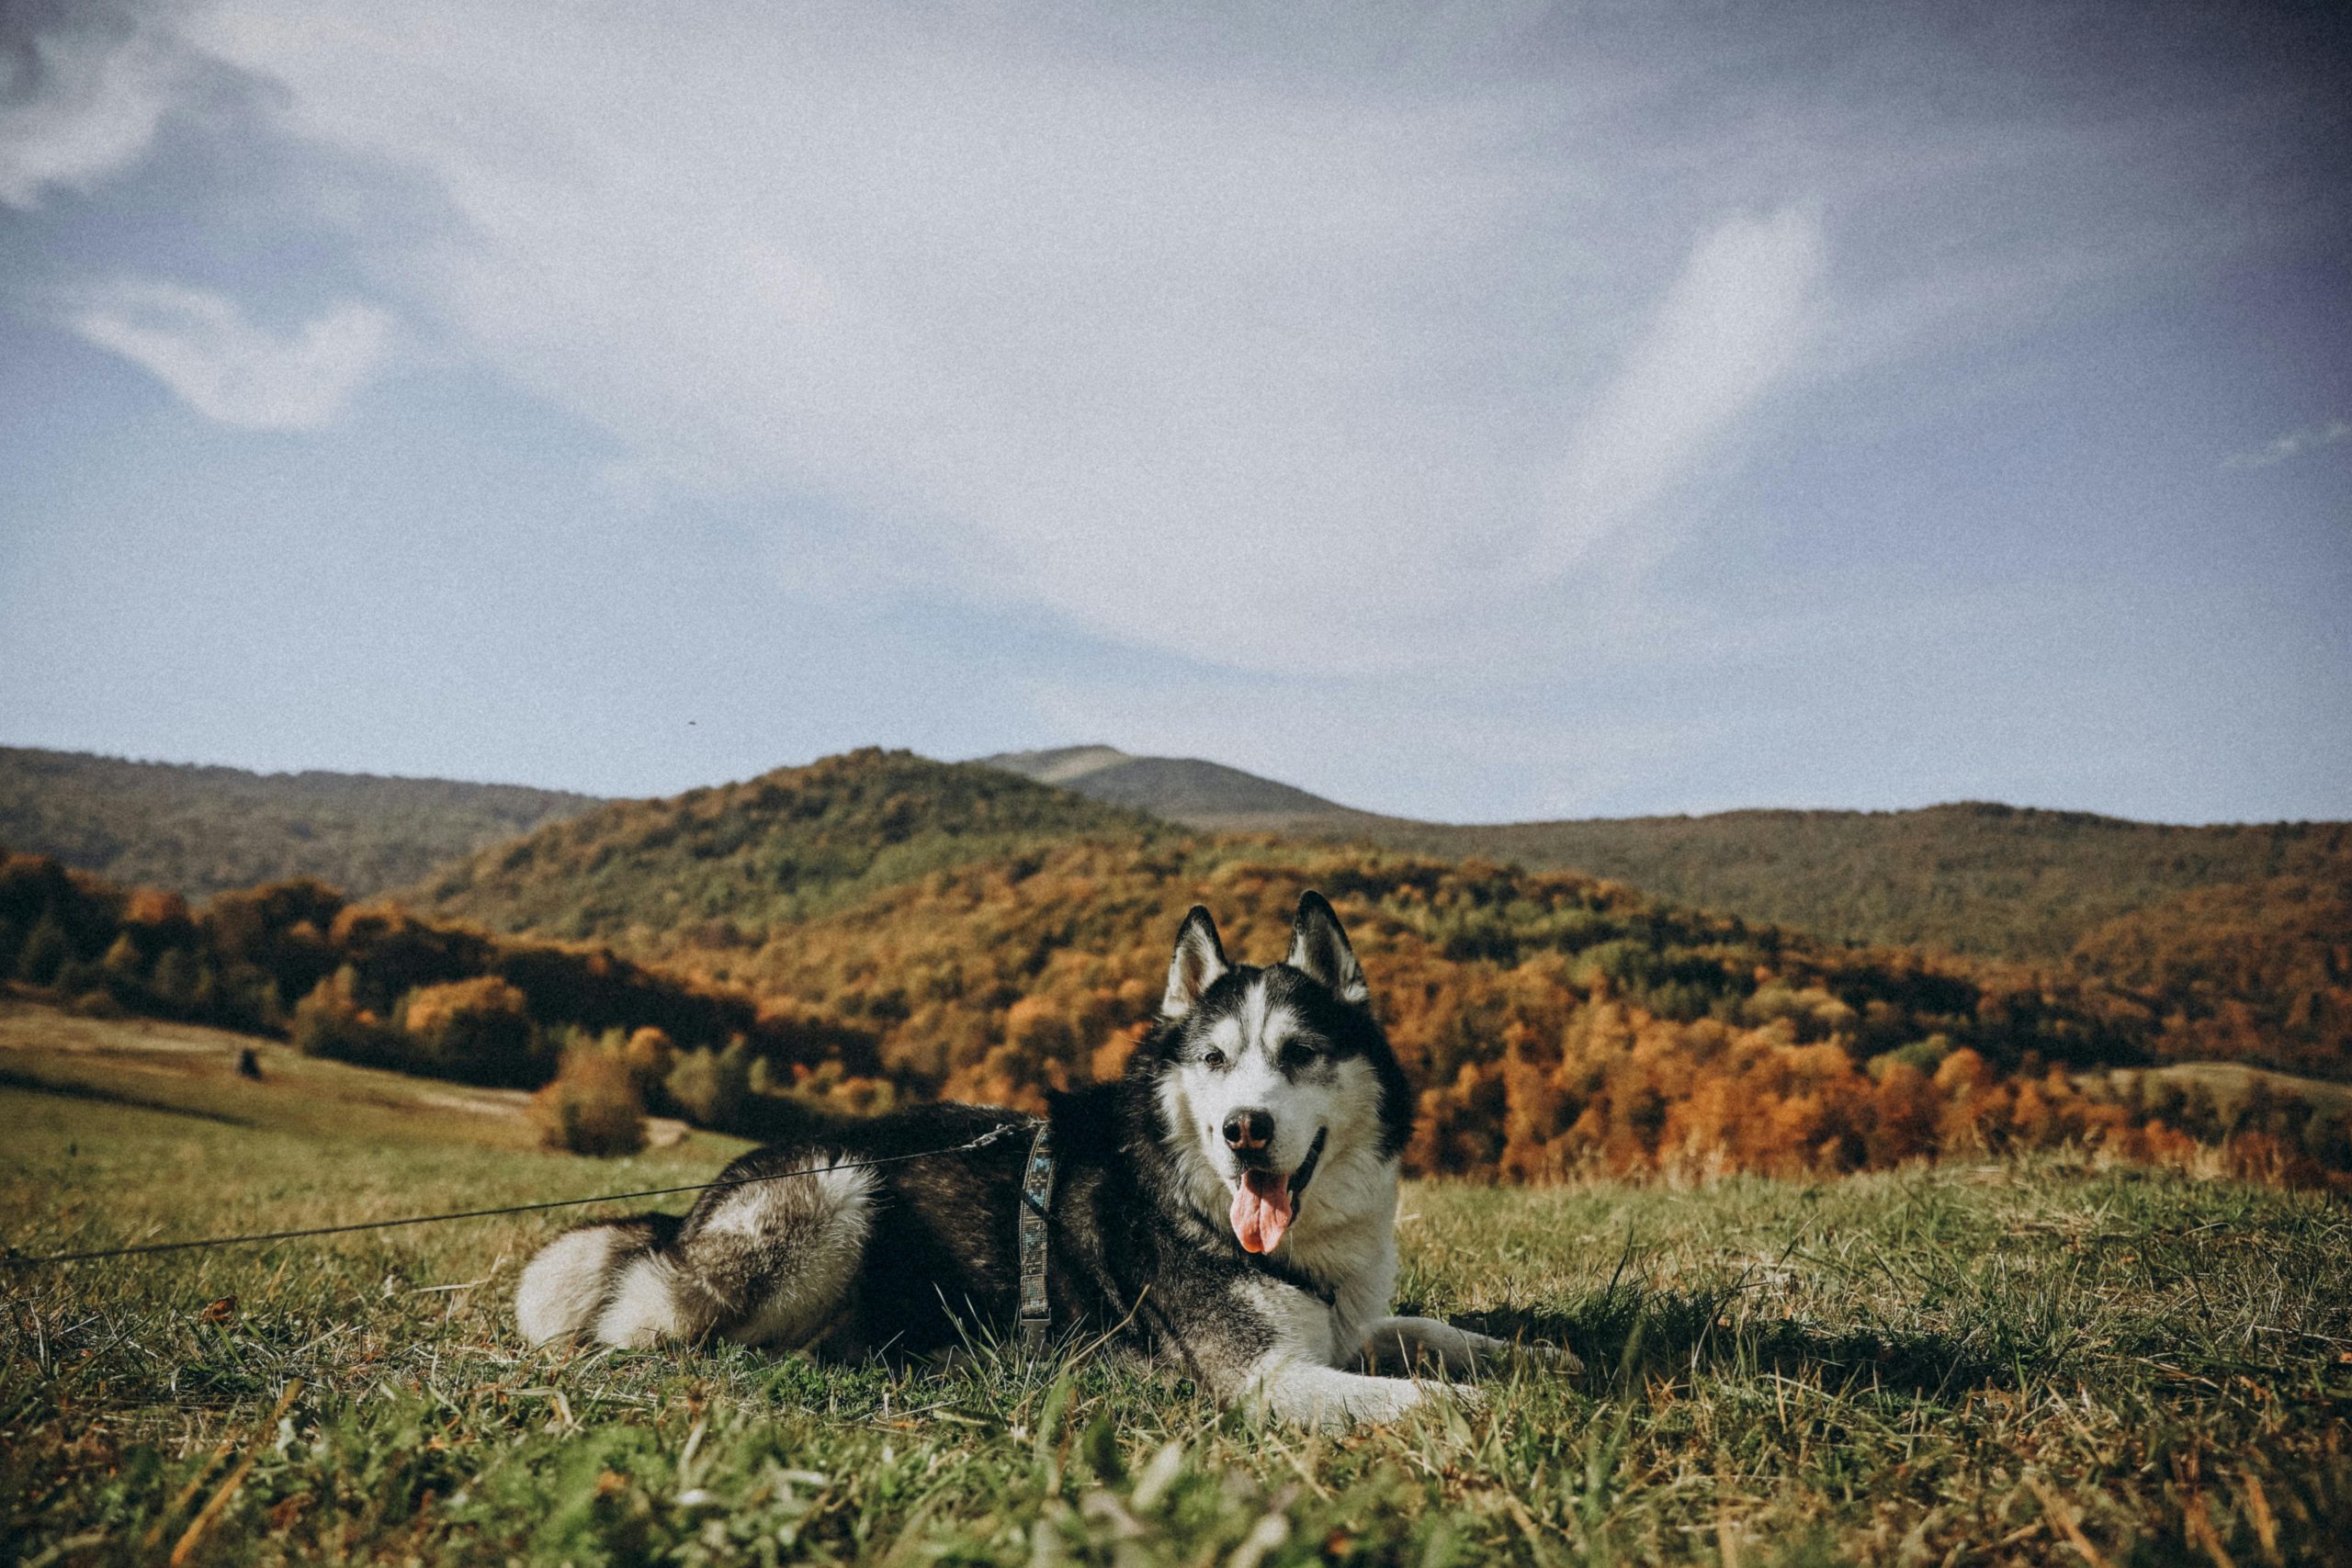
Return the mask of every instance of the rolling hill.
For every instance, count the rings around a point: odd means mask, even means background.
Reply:
[[[2026,961],[2059,961],[2097,927],[2207,887],[2288,876],[2352,886],[2352,823],[2181,827],[1984,803],[1962,803],[1905,811],[1747,810],[1705,815],[1453,826],[1364,813],[1217,763],[1127,755],[1104,746],[994,756],[984,762],[1206,830],[1266,830],[1358,842],[1450,860],[1474,856],[1538,869],[1569,870],[1629,884],[1662,898],[1840,939]]]
[[[688,937],[705,946],[729,947],[931,872],[1102,835],[1146,841],[1174,834],[1154,818],[974,764],[942,764],[904,752],[868,749],[663,800],[613,802],[447,866],[410,890],[411,900],[441,915],[503,931],[644,946]]]
[[[2352,888],[2352,826],[2335,822],[2182,828],[1979,803],[1888,812],[1749,810],[1703,816],[1453,826],[1377,815],[1210,761],[1139,756],[1091,746],[996,755],[979,762],[1114,809],[1109,817],[1064,804],[990,805],[1022,819],[980,832],[986,840],[1096,830],[1141,814],[1202,831],[1268,832],[1364,844],[1445,860],[1471,857],[1620,881],[1663,899],[1838,939],[2039,963],[2064,960],[2092,933],[2143,913],[2177,931],[2165,907],[2205,888],[2241,887],[2222,898],[2270,907],[2256,886],[2281,877]],[[718,844],[717,823],[763,779],[699,793],[692,808],[634,805],[526,787],[322,773],[273,774],[0,747],[0,844],[131,884],[164,887],[195,897],[285,877],[316,877],[356,897],[431,884],[431,902],[469,914],[461,886],[481,884],[482,919],[545,920],[513,901],[529,871],[496,865],[505,844],[539,828],[603,809],[659,837],[658,821],[700,836],[705,854],[771,883],[790,865],[826,880],[865,856],[859,835],[891,836],[886,821],[804,823],[789,830],[797,845]],[[714,903],[673,888],[633,888],[624,864],[596,870],[611,908],[571,908],[572,935],[594,936],[632,919],[670,920]],[[944,819],[925,847],[882,841],[859,876],[876,886],[903,866],[989,853],[944,847],[977,824]],[[798,894],[762,906],[773,911],[808,908],[807,876]],[[2115,943],[2104,940],[2086,962],[2104,964]]]
[[[1421,1089],[1412,1169],[1532,1180],[1583,1171],[1841,1171],[1934,1156],[2075,1144],[2170,1161],[2226,1140],[2246,1168],[2312,1180],[2352,1169],[2352,1131],[2338,1110],[2249,1092],[2229,1109],[2211,1078],[2129,1071],[2233,1054],[2261,1068],[2290,1040],[2306,1072],[2352,1077],[2351,996],[2336,967],[2199,961],[2156,925],[2143,942],[2119,931],[2137,987],[2083,972],[1839,943],[1673,905],[1584,876],[1294,839],[1197,834],[992,769],[868,750],[671,800],[614,804],[484,852],[415,889],[416,916],[292,883],[218,897],[198,911],[20,856],[0,863],[0,967],[55,1001],[285,1030],[324,1055],[522,1088],[545,1080],[560,1054],[658,1029],[777,1111],[833,1113],[936,1096],[1035,1107],[1047,1091],[1116,1071],[1158,995],[1177,914],[1194,901],[1211,906],[1237,958],[1278,958],[1302,889],[1330,895],[1356,940],[1398,1053]],[[2239,918],[2324,943],[2343,922],[2341,905],[2282,886]],[[2235,1028],[2233,989],[2308,1029]]]
[[[165,888],[193,899],[275,879],[316,877],[358,897],[414,882],[435,868],[483,845],[506,840],[598,804],[592,796],[527,787],[319,772],[260,773],[232,768],[140,761],[69,752],[0,746],[0,844],[128,884]]]
[[[2008,1094],[2035,1138],[2064,1123],[2083,1134],[2098,1118],[2051,1074],[2178,1060],[2206,1051],[2218,998],[2158,978],[2133,990],[2086,971],[1845,944],[1679,906],[1584,876],[1296,839],[1194,834],[990,768],[864,751],[675,800],[612,807],[542,830],[416,890],[428,914],[542,938],[593,938],[653,967],[802,1009],[871,1041],[883,1073],[904,1092],[1032,1104],[1040,1091],[1109,1069],[1149,1009],[1177,913],[1197,900],[1214,908],[1236,955],[1278,956],[1296,895],[1310,885],[1332,896],[1382,983],[1383,1006],[1402,1054],[1427,1090],[1419,1168],[1532,1176],[1593,1159],[1641,1164],[1715,1136],[1685,1124],[1700,1099],[1767,1142],[1737,1158],[1869,1160],[1896,1146],[1858,1131],[1884,1083],[1925,1081],[1986,1114]],[[2317,995],[2317,1026],[2294,1065],[2338,1077],[2351,1070],[2338,982],[2306,975]],[[2258,1031],[2244,1059],[2275,1066]],[[1780,1122],[1753,1119],[1773,1103],[1792,1107]],[[2293,906],[2321,929],[2329,907]]]

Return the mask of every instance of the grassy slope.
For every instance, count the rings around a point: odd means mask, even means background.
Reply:
[[[218,1028],[145,1018],[96,1018],[76,1014],[19,994],[0,991],[0,1083],[119,1105],[171,1109],[224,1122],[374,1140],[439,1136],[460,1144],[524,1150],[537,1148],[540,1134],[526,1114],[530,1096],[523,1090],[481,1087],[305,1055],[282,1041]],[[658,1148],[697,1138],[703,1151],[735,1145],[719,1134],[692,1132],[683,1122],[657,1116],[649,1120],[649,1140]],[[240,1073],[240,1058],[250,1053],[259,1080]]]
[[[2310,1197],[2048,1166],[1911,1171],[1813,1186],[1744,1179],[1687,1192],[1600,1184],[1530,1193],[1420,1185],[1406,1200],[1403,1295],[1417,1306],[1571,1341],[1593,1369],[1577,1379],[1536,1373],[1497,1386],[1492,1414],[1314,1439],[1217,1413],[1187,1390],[1102,1366],[989,1357],[953,1375],[817,1366],[734,1350],[571,1357],[523,1350],[506,1325],[506,1296],[526,1249],[565,1222],[551,1215],[7,1276],[0,1397],[0,1557],[30,1562],[153,1561],[235,1477],[189,1562],[692,1562],[748,1560],[1207,1562],[1254,1538],[1272,1562],[1879,1561],[2082,1561],[2075,1534],[2109,1562],[2180,1560],[2219,1545],[2237,1562],[2341,1560],[2352,1537],[2352,1243],[2344,1209]],[[608,1165],[481,1145],[459,1119],[389,1118],[341,1132],[272,1115],[250,1126],[0,1088],[0,1199],[20,1248],[514,1201],[689,1178],[718,1163],[712,1144]],[[264,1419],[292,1378],[304,1386],[280,1423]]]
[[[43,854],[121,883],[170,888],[192,898],[295,875],[319,878],[358,897],[413,882],[448,860],[595,805],[590,796],[526,787],[322,773],[261,774],[232,768],[154,763],[82,754],[0,747],[0,845]]]

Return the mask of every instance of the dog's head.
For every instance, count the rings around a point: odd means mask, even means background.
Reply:
[[[1228,1199],[1227,1217],[1243,1248],[1271,1252],[1308,1208],[1307,1195],[1318,1174],[1344,1172],[1356,1184],[1371,1170],[1392,1168],[1410,1132],[1410,1091],[1370,1007],[1368,989],[1352,949],[1328,900],[1310,890],[1300,900],[1285,960],[1264,968],[1228,963],[1209,911],[1193,908],[1179,931],[1161,1008],[1162,1021],[1139,1054],[1137,1066],[1151,1077],[1164,1136],[1196,1201]]]

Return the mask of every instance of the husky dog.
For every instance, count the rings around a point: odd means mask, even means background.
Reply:
[[[1395,1418],[1432,1397],[1476,1402],[1458,1378],[1515,1348],[1430,1318],[1388,1316],[1397,1265],[1394,1226],[1413,1097],[1371,1009],[1363,973],[1329,902],[1313,891],[1301,897],[1285,961],[1263,968],[1229,963],[1208,911],[1193,908],[1179,931],[1159,1016],[1118,1081],[1051,1099],[1046,1132],[1050,1175],[1040,1177],[1045,1317],[1057,1339],[1112,1342],[1189,1375],[1225,1402],[1256,1402],[1292,1420],[1326,1425]],[[1009,1330],[1021,1308],[1023,1182],[1036,1173],[1031,1120],[1006,1110],[943,1103],[855,1123],[824,1139],[760,1149],[735,1161],[688,1213],[586,1225],[556,1238],[524,1270],[516,1313],[525,1337],[637,1347],[714,1338],[838,1355],[951,1353],[972,1333]],[[1553,1364],[1576,1364],[1564,1351],[1535,1351]]]

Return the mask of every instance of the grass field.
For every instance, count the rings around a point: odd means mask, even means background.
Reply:
[[[563,1356],[522,1348],[506,1320],[518,1262],[565,1217],[526,1217],[216,1252],[6,1272],[0,1391],[0,1562],[693,1562],[860,1560],[898,1562],[2352,1562],[2352,1211],[2324,1198],[2055,1163],[1913,1171],[1815,1185],[1738,1179],[1692,1190],[1597,1185],[1532,1192],[1418,1186],[1406,1198],[1404,1298],[1423,1309],[1572,1343],[1589,1370],[1503,1382],[1488,1412],[1320,1438],[1292,1433],[1102,1363],[989,1354],[950,1374],[771,1359],[737,1350]],[[707,1134],[624,1162],[583,1161],[517,1148],[511,1121],[383,1095],[327,1102],[208,1073],[150,1073],[107,1101],[87,1059],[37,1069],[21,1032],[0,1086],[0,1203],[8,1244],[28,1252],[570,1196],[707,1176],[731,1145]]]

